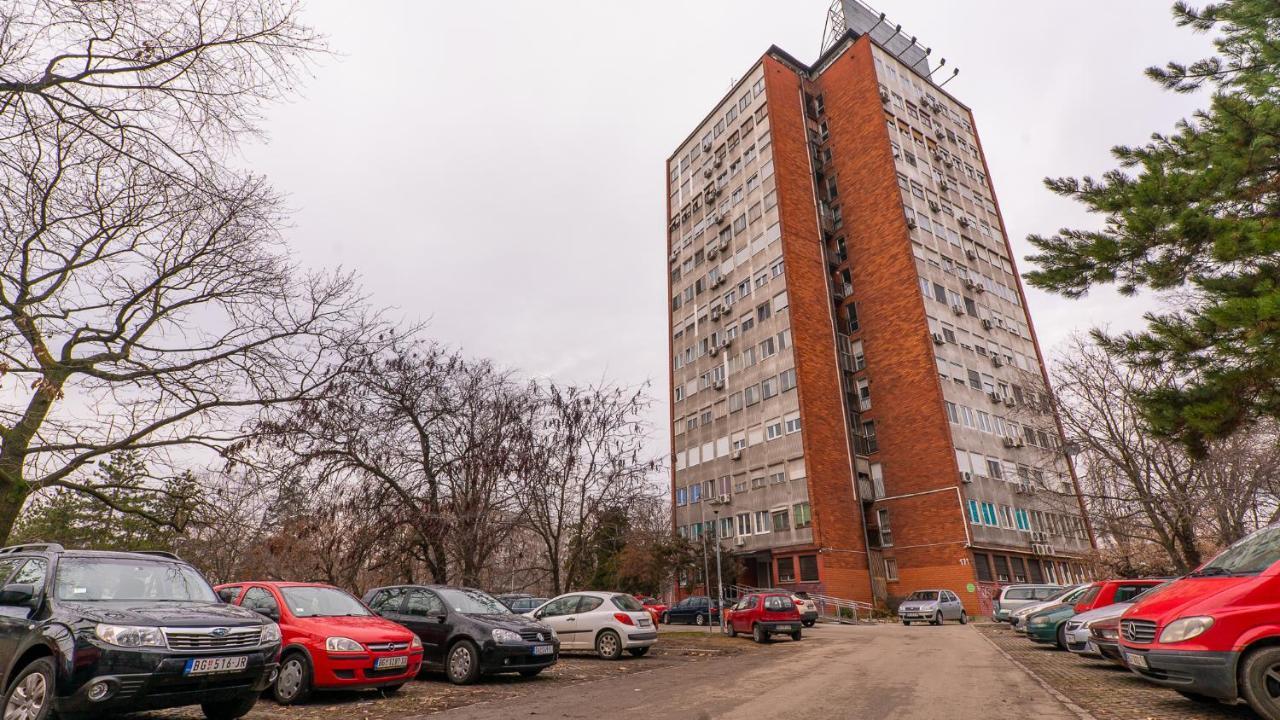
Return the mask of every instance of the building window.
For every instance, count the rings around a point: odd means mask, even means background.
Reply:
[[[777,378],[768,378],[762,381],[762,399],[768,399],[778,395],[778,383]]]
[[[799,415],[786,418],[784,421],[785,430],[786,434],[790,434],[801,431],[801,421]]]
[[[781,420],[777,420],[769,423],[766,427],[766,440],[772,440],[777,439],[783,435],[783,426]]]
[[[896,559],[892,558],[885,558],[884,560],[885,576],[887,581],[899,581]]]
[[[1005,556],[998,555],[994,557],[996,580],[1000,582],[1008,582],[1010,579],[1010,574],[1008,560]]]
[[[770,532],[770,513],[764,510],[755,512],[754,518],[755,520],[755,534],[766,534]]]
[[[976,525],[981,524],[982,520],[979,510],[979,505],[977,500],[968,500],[969,519],[971,523]]]
[[[886,509],[880,509],[877,513],[881,546],[885,547],[889,547],[893,545],[893,540],[889,517],[889,511]]]
[[[819,575],[817,555],[803,555],[799,557],[800,579],[803,582],[815,582],[819,580]]]
[[[795,579],[794,557],[783,557],[777,559],[777,578],[780,583],[793,583]]]
[[[992,582],[992,575],[989,560],[989,556],[985,553],[978,553],[974,552],[974,563],[978,580],[982,582]]]
[[[995,504],[988,502],[983,502],[981,505],[983,524],[989,526],[994,527],[998,526],[998,522],[996,513]]]
[[[794,368],[783,371],[779,376],[781,392],[785,392],[794,389],[796,386],[796,372]]]
[[[688,493],[686,488],[678,488],[676,491],[676,506],[685,506],[687,503],[687,497]]]
[[[810,504],[806,502],[793,505],[794,527],[798,529],[808,528],[812,525]]]
[[[752,534],[752,527],[750,513],[741,513],[736,516],[737,524],[737,534],[740,536],[744,536]]]
[[[775,532],[782,532],[790,529],[790,518],[787,510],[771,512],[772,520],[772,530]]]

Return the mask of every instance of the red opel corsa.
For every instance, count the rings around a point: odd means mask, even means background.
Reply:
[[[1235,544],[1193,572],[1159,590],[1145,595],[1120,618],[1120,649],[1129,668],[1147,680],[1171,688],[1193,700],[1245,700],[1265,720],[1280,720],[1280,522],[1263,528]]]
[[[403,626],[375,615],[356,598],[337,588],[323,584],[276,582],[247,582],[220,585],[215,588],[224,601],[253,610],[277,621],[283,634],[279,675],[272,686],[273,697],[282,704],[301,702],[317,689],[361,689],[378,688],[393,692],[417,675],[422,663],[423,649],[418,636]]]

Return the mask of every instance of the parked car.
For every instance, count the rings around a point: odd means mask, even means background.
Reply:
[[[8,682],[1,703],[5,717],[42,720],[53,715],[99,717],[117,712],[165,709],[198,704],[209,720],[231,720],[247,713],[275,676],[281,638],[279,626],[256,613],[222,603],[209,583],[191,566],[168,552],[131,553],[66,550],[57,544],[33,544],[0,548],[0,662]]]
[[[555,629],[561,640],[563,650],[593,650],[601,657],[608,660],[618,660],[624,651],[635,657],[643,657],[657,641],[658,633],[650,615],[634,597],[623,593],[601,592],[579,592],[558,596],[528,615]]]
[[[553,628],[512,612],[504,605],[488,594],[476,589],[435,585],[404,585],[376,588],[365,594],[364,602],[376,614],[406,627],[415,633],[423,645],[423,667],[443,671],[450,682],[469,685],[485,674],[516,673],[531,678],[557,662],[560,645]]]
[[[661,620],[662,624],[692,624],[704,626],[710,623],[719,624],[719,608],[717,603],[707,596],[691,596],[671,605],[662,616]]]
[[[802,616],[791,593],[779,592],[761,592],[745,595],[737,603],[726,611],[726,621],[727,631],[730,637],[735,637],[740,633],[751,634],[756,643],[767,643],[773,634],[784,634],[796,641],[802,640]]]
[[[1122,616],[1120,647],[1129,668],[1145,679],[1172,688],[1192,700],[1247,701],[1256,713],[1268,720],[1280,720],[1280,612],[1280,522],[1261,529],[1233,545],[1190,574],[1142,598]]]
[[[659,622],[663,615],[668,610],[668,605],[656,598],[643,596],[635,596],[636,598],[652,616],[656,625]]]
[[[817,622],[819,615],[816,603],[812,600],[807,592],[800,591],[791,594],[801,616],[804,627],[813,627]]]
[[[1077,613],[1083,613],[1119,602],[1127,602],[1149,589],[1169,581],[1165,578],[1153,579],[1132,579],[1096,581],[1088,584],[1085,593],[1073,602]]]
[[[1063,586],[1048,584],[1016,584],[1002,587],[993,604],[992,619],[998,622],[1008,622],[1011,613],[1025,606],[1047,600],[1061,592]]]
[[[1076,585],[1063,588],[1061,592],[1044,601],[1027,605],[1009,613],[1009,623],[1016,631],[1025,632],[1026,628],[1025,618],[1038,611],[1057,604],[1065,602],[1070,603],[1082,595],[1087,589],[1087,585]]]
[[[1120,617],[1093,622],[1090,628],[1090,643],[1096,648],[1101,656],[1122,666],[1126,665],[1119,647],[1119,633]]]
[[[256,612],[280,624],[283,640],[279,674],[272,685],[272,696],[281,704],[304,702],[314,690],[380,688],[392,693],[418,674],[422,662],[423,646],[418,637],[405,627],[375,615],[357,599],[344,591],[325,584],[272,582],[243,582],[216,586],[215,590],[228,602]]]
[[[495,597],[514,613],[519,614],[523,614],[539,607],[546,602],[548,598],[535,596],[528,594],[503,594]]]
[[[898,607],[898,615],[904,625],[910,625],[912,621],[926,621],[933,625],[940,625],[947,620],[956,620],[963,624],[967,623],[968,619],[961,601],[953,592],[943,589],[919,590],[910,594]]]
[[[1056,645],[1060,649],[1067,650],[1066,635],[1066,624],[1070,619],[1078,614],[1074,605],[1069,603],[1060,603],[1033,613],[1026,618],[1026,632],[1028,639],[1034,642]]]
[[[1086,655],[1100,655],[1100,652],[1091,640],[1091,628],[1095,623],[1116,620],[1138,599],[1167,585],[1169,581],[1149,588],[1127,601],[1115,603],[1079,614],[1067,621],[1065,632],[1068,650],[1074,653]]]

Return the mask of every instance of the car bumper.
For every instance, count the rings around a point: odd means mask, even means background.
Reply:
[[[1089,655],[1098,655],[1097,649],[1093,644],[1091,638],[1091,633],[1088,628],[1078,628],[1072,629],[1069,627],[1065,634],[1067,643],[1067,649],[1073,653]]]
[[[403,683],[415,677],[421,668],[423,656],[422,650],[412,652],[394,652],[354,655],[329,655],[321,662],[314,663],[313,683],[318,688],[374,688]],[[407,664],[402,667],[378,671],[375,666],[379,658],[397,656],[407,657]]]
[[[900,610],[898,613],[900,619],[905,620],[919,620],[923,621],[927,620],[932,621],[936,616],[938,611],[934,610],[904,611]]]
[[[1126,665],[1121,654],[1118,644],[1112,643],[1100,642],[1096,640],[1091,640],[1094,646],[1102,657],[1122,665]]]
[[[126,652],[114,650],[97,651],[77,649],[77,658],[98,661],[75,669],[73,689],[54,696],[52,706],[57,713],[99,716],[122,711],[165,709],[212,702],[231,701],[260,694],[270,686],[278,670],[278,645],[240,653],[228,652],[223,655],[246,655],[249,663],[243,671],[187,677],[184,672],[191,655],[177,656],[158,653]],[[89,689],[100,683],[106,683],[111,690],[103,699],[95,701],[88,698]],[[111,672],[127,668],[137,670],[149,665],[150,670],[141,672]]]
[[[1008,622],[1010,617],[1011,611],[1007,609],[995,609],[992,614],[992,619],[998,622]]]
[[[482,649],[480,662],[481,672],[486,673],[519,672],[517,671],[545,668],[555,664],[558,659],[559,641],[548,643],[506,644],[489,643]],[[534,646],[544,646],[549,644],[554,648],[550,654],[534,655]]]
[[[785,622],[758,622],[757,625],[763,628],[765,632],[772,634],[788,634],[800,631],[802,627],[800,620]]]
[[[1175,689],[1225,700],[1235,700],[1238,696],[1236,671],[1240,654],[1236,652],[1146,650],[1124,646],[1120,646],[1125,664],[1134,672],[1145,679],[1157,684]]]
[[[623,647],[629,649],[641,647],[647,647],[653,645],[658,640],[658,632],[649,630],[641,630],[624,633]]]
[[[1049,624],[1045,625],[1029,625],[1026,630],[1028,639],[1040,643],[1056,643],[1058,626],[1057,624]]]
[[[810,611],[803,611],[801,614],[802,621],[806,622],[815,621],[819,618],[819,614],[815,609]]]

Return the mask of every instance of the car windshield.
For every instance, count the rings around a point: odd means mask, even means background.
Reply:
[[[1256,532],[1233,545],[1196,571],[1190,576],[1234,575],[1257,574],[1265,570],[1280,560],[1280,523],[1276,523]]]
[[[905,599],[908,601],[936,601],[938,598],[938,591],[915,591]]]
[[[511,610],[494,598],[483,591],[471,589],[444,588],[436,590],[447,606],[457,612],[468,615],[504,615],[511,614]]]
[[[290,611],[295,617],[318,617],[365,616],[371,613],[355,598],[336,588],[318,587],[287,587],[280,590],[284,600]]]
[[[644,611],[644,606],[632,596],[628,595],[616,595],[611,598],[612,603],[621,610],[633,612],[636,611]]]
[[[180,563],[116,558],[64,558],[59,561],[56,576],[56,596],[58,600],[79,601],[184,601],[217,602],[218,598],[209,584],[198,572],[189,566]]]

